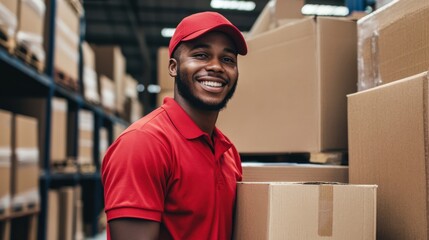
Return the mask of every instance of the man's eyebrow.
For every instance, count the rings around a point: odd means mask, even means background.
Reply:
[[[211,48],[209,44],[200,43],[202,44],[197,44],[195,45],[191,48],[192,50],[200,48],[207,49]],[[225,50],[224,51],[228,52],[232,54],[237,54],[237,50],[227,47],[223,49]]]

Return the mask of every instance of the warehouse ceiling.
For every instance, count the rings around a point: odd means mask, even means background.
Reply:
[[[211,0],[98,0],[84,0],[83,4],[85,11],[85,18],[86,30],[84,39],[89,43],[102,45],[109,44],[113,44],[120,45],[127,62],[127,72],[134,76],[138,81],[146,86],[150,84],[157,84],[157,59],[157,49],[162,46],[168,46],[170,39],[162,36],[160,31],[164,28],[174,28],[181,19],[190,14],[202,11],[215,11],[219,12],[225,16],[243,32],[249,31],[251,27],[268,1],[269,0],[253,0],[255,7],[253,11],[242,11],[234,10],[214,9],[210,7]]]

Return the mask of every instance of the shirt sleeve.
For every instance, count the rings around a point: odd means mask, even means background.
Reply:
[[[116,140],[108,150],[103,161],[102,170],[102,180],[104,189],[105,209],[108,221],[118,218],[139,218],[156,221],[160,221],[163,210],[169,172],[168,160],[169,156],[167,149],[163,143],[156,137],[152,134],[144,131],[135,130],[122,135]]]

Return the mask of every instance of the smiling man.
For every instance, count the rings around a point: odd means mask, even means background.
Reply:
[[[154,239],[231,239],[236,189],[236,182],[241,180],[242,172],[239,154],[234,146],[229,140],[216,126],[219,111],[224,108],[234,93],[238,78],[238,69],[237,54],[245,55],[247,51],[246,43],[241,33],[233,24],[220,14],[213,12],[203,12],[188,16],[179,23],[169,45],[170,58],[168,71],[175,80],[174,99],[166,98],[162,106],[131,125],[128,129],[123,132],[107,151],[102,168],[102,176],[105,198],[105,206],[108,222],[108,238],[113,240]]]

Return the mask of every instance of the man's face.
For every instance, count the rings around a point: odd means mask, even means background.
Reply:
[[[177,60],[176,73],[175,78],[179,94],[192,106],[199,109],[204,110],[218,111],[225,107],[230,98],[232,97],[236,88],[238,76],[237,59],[236,48],[232,41],[225,34],[218,32],[210,32],[194,40],[181,43],[176,52]]]

